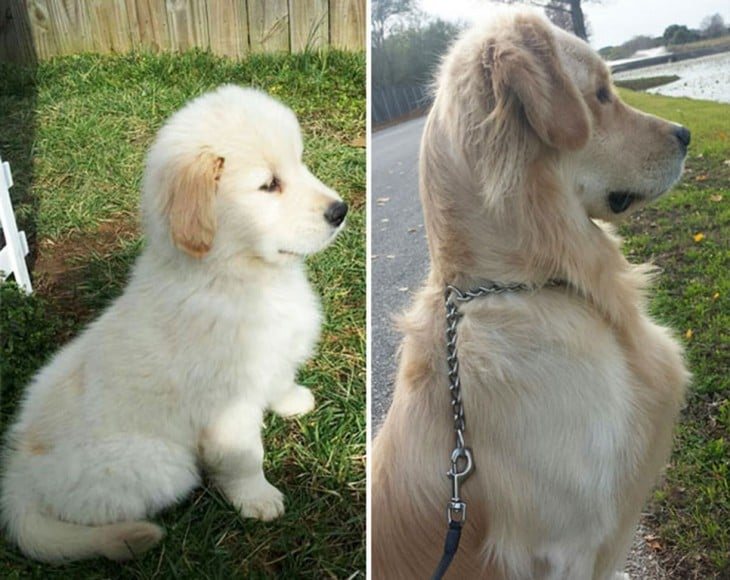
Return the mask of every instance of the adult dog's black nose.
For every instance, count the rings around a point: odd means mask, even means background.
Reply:
[[[691,135],[690,131],[685,127],[681,126],[674,130],[674,134],[679,141],[681,145],[684,152],[686,152],[691,140]]]
[[[341,201],[337,201],[330,204],[324,214],[324,216],[328,223],[336,227],[340,225],[344,220],[348,210],[347,204]]]

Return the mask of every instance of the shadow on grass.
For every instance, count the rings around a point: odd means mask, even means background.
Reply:
[[[14,183],[10,191],[19,230],[25,231],[28,241],[30,253],[27,259],[30,271],[37,256],[37,221],[39,209],[39,198],[33,194],[33,151],[36,132],[36,110],[38,93],[36,79],[36,65],[19,65],[0,62],[0,157],[10,164]]]

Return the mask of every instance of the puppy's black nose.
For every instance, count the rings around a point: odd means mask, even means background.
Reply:
[[[691,133],[686,127],[681,126],[674,130],[675,137],[679,140],[683,150],[686,152],[691,140]]]
[[[348,210],[347,204],[341,201],[337,201],[330,204],[324,214],[324,216],[328,223],[335,227],[339,226],[344,220]]]

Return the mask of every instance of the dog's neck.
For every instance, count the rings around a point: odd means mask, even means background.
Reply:
[[[461,259],[441,260],[432,253],[432,264],[429,282],[436,287],[444,288],[450,284],[464,291],[484,285],[520,286],[537,292],[544,288],[556,288],[580,296],[613,326],[624,327],[639,315],[639,305],[643,303],[644,291],[649,282],[651,267],[644,265],[635,266],[628,263],[619,248],[619,240],[605,229],[592,225],[579,240],[571,240],[552,261],[548,255],[538,262],[530,259],[534,254],[523,253],[519,247],[512,251],[504,245],[496,244],[479,253],[462,254]]]
[[[163,287],[168,281],[179,281],[180,273],[184,270],[188,287],[229,293],[233,296],[239,295],[243,289],[253,290],[266,288],[268,284],[293,278],[298,279],[305,276],[303,259],[299,257],[284,258],[281,263],[272,263],[255,256],[239,255],[218,259],[214,257],[194,258],[172,247],[162,252],[147,248],[137,260],[134,270],[144,271],[141,280],[158,280]]]

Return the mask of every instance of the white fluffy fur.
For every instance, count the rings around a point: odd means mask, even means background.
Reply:
[[[623,104],[612,88],[606,64],[585,44],[530,12],[504,11],[466,33],[449,52],[440,71],[435,101],[425,128],[421,150],[420,185],[431,260],[429,278],[400,322],[404,336],[392,405],[372,448],[373,578],[404,579],[430,577],[442,553],[450,486],[444,475],[454,443],[446,362],[444,289],[447,282],[465,290],[488,280],[541,286],[550,279],[561,279],[565,285],[478,299],[461,306],[458,343],[467,443],[473,450],[475,471],[461,488],[468,510],[461,546],[446,577],[500,580],[605,580],[624,577],[620,572],[644,500],[668,456],[673,425],[688,378],[680,346],[645,314],[643,294],[648,268],[627,263],[611,230],[593,219],[616,219],[608,200],[610,192],[634,192],[637,205],[664,193],[679,177],[686,151],[678,125],[638,112]]]
[[[100,556],[116,559],[130,558],[150,548],[162,537],[162,530],[143,519],[184,498],[200,481],[200,464],[243,516],[269,520],[283,513],[283,495],[267,481],[262,470],[263,449],[260,432],[264,412],[269,408],[284,416],[306,413],[315,407],[312,393],[294,382],[296,368],[311,355],[319,333],[320,305],[305,276],[302,257],[328,245],[342,225],[325,220],[324,211],[341,200],[313,176],[302,163],[302,142],[297,120],[290,110],[262,92],[228,85],[195,99],[172,117],[160,131],[148,155],[141,203],[147,244],[135,266],[126,290],[86,331],[61,350],[30,384],[16,421],[9,434],[2,478],[1,518],[8,535],[28,556],[48,562]],[[280,186],[263,188],[276,177]]]

